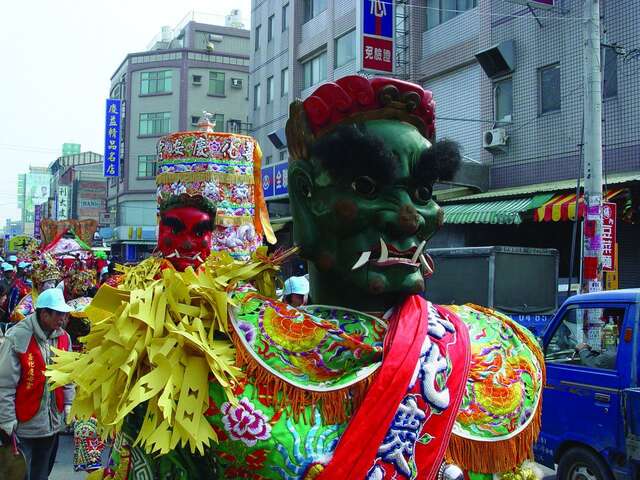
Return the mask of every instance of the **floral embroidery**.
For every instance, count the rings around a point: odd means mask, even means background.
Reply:
[[[220,187],[217,181],[210,181],[205,183],[203,192],[205,196],[213,201],[220,201],[221,197]]]
[[[271,435],[271,426],[263,412],[255,408],[251,402],[245,397],[235,407],[228,402],[223,403],[221,410],[223,414],[222,419],[225,429],[229,434],[232,439],[241,441],[248,446],[254,446],[258,440],[267,440]]]
[[[171,190],[174,195],[179,195],[187,192],[187,189],[185,185],[180,182],[174,182],[171,186]]]

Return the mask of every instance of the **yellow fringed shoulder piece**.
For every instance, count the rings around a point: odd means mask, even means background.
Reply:
[[[86,353],[56,351],[56,358],[45,374],[53,381],[53,388],[72,383],[76,383],[76,394],[71,413],[85,419],[95,416],[104,436],[119,431],[126,416],[139,405],[146,402],[146,411],[142,425],[134,444],[139,444],[149,453],[166,454],[180,444],[202,454],[211,441],[217,441],[217,435],[203,414],[208,408],[209,381],[215,381],[223,388],[229,400],[235,404],[232,389],[242,373],[235,363],[235,352],[231,341],[214,339],[214,332],[228,332],[227,313],[231,300],[227,292],[243,282],[253,281],[264,295],[275,293],[274,273],[278,269],[273,257],[266,257],[266,249],[260,248],[249,262],[236,262],[225,252],[214,252],[197,271],[178,272],[171,268],[162,269],[163,261],[152,257],[135,266],[125,268],[123,281],[117,289],[103,285],[85,311],[91,323],[91,333],[84,338]]]

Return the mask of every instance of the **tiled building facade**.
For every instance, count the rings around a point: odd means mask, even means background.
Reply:
[[[396,22],[407,22],[408,65],[399,68],[398,74],[433,91],[437,106],[437,136],[455,139],[462,145],[466,158],[483,166],[489,172],[484,200],[515,198],[506,189],[544,184],[553,194],[554,182],[575,180],[581,173],[580,156],[582,129],[582,32],[583,0],[560,0],[554,10],[536,10],[503,0],[418,0],[407,2],[396,0],[397,11],[407,11],[407,17]],[[274,146],[268,136],[283,128],[288,115],[288,104],[295,98],[305,98],[320,83],[356,72],[354,41],[350,51],[344,48],[356,26],[355,2],[348,0],[252,0],[250,87],[253,133],[259,141],[269,162],[286,161],[286,145]],[[640,174],[640,84],[640,43],[637,27],[640,22],[640,2],[602,0],[603,43],[617,48],[603,47],[603,133],[605,182],[615,174],[620,186],[635,191]],[[532,223],[532,212],[515,212],[524,220],[521,225],[449,224],[433,241],[433,246],[453,246],[501,244],[558,248],[561,253],[561,276],[567,274],[572,222]],[[640,248],[630,239],[639,234],[636,226],[620,222],[621,286],[640,282],[640,262],[625,259],[640,258]],[[508,43],[514,46],[511,69],[491,79],[478,61],[477,54]],[[483,149],[484,132],[496,128],[503,128],[509,140],[503,149]],[[271,200],[270,208],[275,217],[288,215],[286,199]],[[286,73],[287,93],[278,89]],[[482,200],[463,197],[458,201],[470,203]],[[271,95],[269,85],[276,85],[275,95]]]

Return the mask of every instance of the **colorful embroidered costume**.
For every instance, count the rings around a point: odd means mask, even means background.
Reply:
[[[311,262],[311,295],[319,304],[297,309],[275,300],[276,274],[285,254],[269,255],[258,239],[272,237],[260,184],[260,150],[250,137],[214,133],[205,121],[203,131],[169,135],[159,142],[160,167],[158,195],[160,210],[159,248],[164,258],[152,258],[126,270],[118,287],[103,286],[85,312],[92,323],[85,354],[60,353],[57,364],[48,374],[59,385],[73,379],[78,385],[73,411],[84,419],[95,413],[105,434],[118,433],[111,465],[103,474],[109,478],[393,479],[452,478],[457,470],[445,462],[453,462],[474,476],[513,471],[532,455],[532,444],[538,432],[544,368],[536,341],[506,316],[478,306],[435,306],[418,295],[433,265],[424,254],[424,246],[443,218],[430,193],[435,181],[451,178],[460,152],[452,143],[434,142],[434,105],[430,93],[415,85],[391,79],[350,76],[321,86],[306,101],[293,103],[287,133],[291,162],[289,173],[290,196],[300,254]]]

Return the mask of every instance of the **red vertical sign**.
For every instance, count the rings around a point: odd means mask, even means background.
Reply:
[[[616,244],[617,240],[616,227],[616,204],[612,202],[603,202],[603,209],[602,213],[603,227],[602,235],[603,269],[605,271],[615,271],[616,267],[615,263],[616,253]]]

